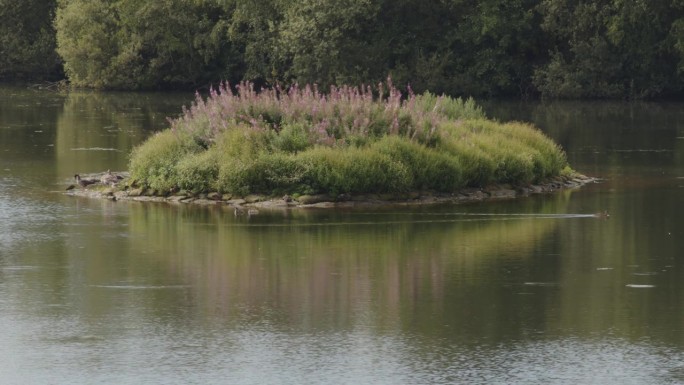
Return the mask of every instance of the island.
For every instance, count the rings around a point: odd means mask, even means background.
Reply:
[[[326,92],[319,91],[316,85],[264,88],[257,90],[252,83],[242,82],[234,87],[223,82],[205,98],[198,94],[189,108],[184,108],[182,116],[171,120],[169,128],[154,135],[132,151],[128,172],[115,174],[118,178],[94,176],[93,183],[68,190],[70,194],[106,197],[110,199],[131,199],[189,203],[271,206],[317,205],[326,207],[389,202],[410,204],[506,198],[579,186],[595,180],[577,173],[569,166],[564,151],[537,128],[523,122],[499,122],[488,118],[474,100],[424,93],[416,96],[409,88],[404,96],[389,80],[376,86],[333,86]]]

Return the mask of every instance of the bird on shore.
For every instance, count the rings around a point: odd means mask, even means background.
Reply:
[[[101,184],[109,185],[118,183],[119,181],[123,179],[123,177],[113,174],[110,170],[106,170],[108,171],[102,175],[100,179]]]
[[[75,174],[74,177],[76,181],[76,182],[80,187],[85,188],[86,186],[94,184],[98,182],[97,180],[93,179],[82,179],[79,174]]]

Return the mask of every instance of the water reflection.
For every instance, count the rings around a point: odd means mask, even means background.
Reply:
[[[78,172],[91,172],[109,169],[126,169],[129,151],[153,132],[165,128],[167,124],[166,117],[179,115],[183,104],[187,104],[192,96],[184,94],[74,92],[65,93],[38,91],[2,86],[0,94],[0,175],[11,175],[22,183],[30,182],[41,187],[58,183]]]
[[[380,316],[389,320],[401,319],[401,307],[415,308],[419,302],[432,303],[442,302],[450,284],[467,284],[468,280],[487,279],[487,260],[498,257],[496,252],[502,248],[520,250],[519,258],[556,225],[553,221],[517,219],[513,221],[476,221],[456,213],[448,223],[444,221],[444,212],[422,212],[328,213],[302,211],[265,213],[247,223],[243,218],[235,218],[229,210],[201,210],[144,205],[131,206],[130,221],[133,248],[144,251],[150,244],[161,250],[150,254],[172,265],[172,269],[188,277],[201,277],[201,281],[192,284],[202,291],[209,311],[229,311],[232,303],[238,301],[254,307],[266,303],[297,315],[323,317],[333,314],[346,318],[337,320],[352,324],[355,314],[367,312],[354,306],[367,306],[382,309]]]
[[[65,100],[62,112],[57,120],[56,155],[58,167],[57,173],[61,175],[72,175],[76,172],[100,172],[107,169],[118,170],[125,170],[127,166],[128,154],[133,147],[141,142],[152,132],[165,128],[167,124],[167,117],[177,115],[181,105],[187,102],[187,95],[160,98],[158,94],[107,93],[85,92],[71,92]]]

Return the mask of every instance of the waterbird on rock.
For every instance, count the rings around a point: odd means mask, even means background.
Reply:
[[[102,175],[100,179],[101,184],[109,185],[118,183],[119,181],[123,179],[123,177],[113,174],[110,170],[106,170],[108,171]]]
[[[96,179],[82,179],[79,174],[75,174],[74,177],[76,181],[76,182],[80,187],[84,188],[89,185],[94,184],[98,182]]]

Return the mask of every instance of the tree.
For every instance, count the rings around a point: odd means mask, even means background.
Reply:
[[[681,12],[672,7],[673,1],[655,1],[637,0],[633,1],[611,0],[573,2],[565,0],[543,0],[538,9],[544,16],[542,27],[552,38],[552,53],[550,61],[535,72],[535,83],[543,94],[550,97],[593,98],[644,98],[680,92],[683,83],[676,75],[677,51],[671,41],[671,32],[673,24]]]
[[[52,23],[56,5],[55,1],[37,0],[24,0],[20,1],[0,0],[0,79],[9,80],[43,80],[55,78],[60,75],[60,60],[55,51],[55,33]]]
[[[228,32],[226,38],[235,48],[241,58],[238,71],[242,79],[253,81],[258,84],[267,83],[273,84],[282,79],[284,67],[279,61],[278,50],[278,31],[283,18],[283,9],[287,1],[271,0],[252,0],[248,1],[237,1],[232,8],[233,12],[230,18]]]
[[[462,3],[456,13],[463,15],[456,29],[450,32],[453,36],[451,44],[455,65],[450,68],[454,78],[451,88],[467,90],[473,95],[502,96],[513,95],[526,98],[535,92],[531,83],[533,68],[547,59],[540,27],[540,16],[533,10],[539,0],[482,0],[484,1]]]
[[[207,82],[228,79],[237,60],[231,59],[238,56],[224,37],[228,27],[225,7],[206,1],[163,0],[146,2],[130,0],[62,0],[56,17],[58,51],[65,61],[65,69],[73,84],[86,87],[124,89],[200,86]]]
[[[284,72],[285,78],[291,78],[303,83],[318,83],[324,86],[332,84],[356,84],[372,79],[378,63],[373,62],[368,39],[373,37],[371,30],[379,10],[378,3],[370,0],[326,0],[318,1],[299,0],[291,2],[284,12],[284,19],[279,32],[279,46],[283,47],[278,51],[283,62],[290,65]]]
[[[60,2],[60,6],[57,12],[55,24],[57,31],[57,51],[64,60],[65,71],[73,85],[100,88],[117,85],[116,78],[116,70],[112,60],[118,55],[118,45],[115,38],[117,26],[112,4],[106,0],[65,0]]]

